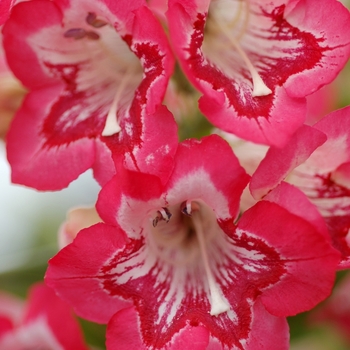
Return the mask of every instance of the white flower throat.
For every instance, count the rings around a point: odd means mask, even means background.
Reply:
[[[221,55],[233,48],[239,55],[248,69],[252,79],[253,86],[252,95],[253,97],[264,96],[271,94],[272,90],[268,88],[262,79],[257,70],[241,46],[239,42],[245,31],[248,24],[249,14],[249,5],[247,1],[239,0],[213,0],[210,5],[206,26],[206,34],[204,39],[209,38],[209,39],[203,43],[203,49],[205,52],[216,51],[210,49],[211,45],[213,47],[214,42],[218,42],[214,45],[219,49],[217,53],[220,56],[216,57],[211,53],[208,58],[214,57],[214,62],[222,60]]]
[[[106,94],[111,95],[112,91],[114,96],[110,98],[111,102],[107,115],[102,133],[102,136],[111,136],[120,132],[121,128],[118,118],[122,115],[128,113],[129,104],[133,97],[135,90],[142,80],[143,70],[140,61],[111,25],[105,20],[98,17],[95,13],[89,12],[85,19],[85,23],[80,27],[74,27],[69,29],[64,32],[63,37],[78,40],[81,44],[85,43],[86,51],[92,57],[96,57],[96,76],[100,75],[99,79],[105,75],[107,80],[112,80],[114,85],[106,84]],[[121,108],[124,112],[119,112]]]
[[[230,306],[224,297],[220,288],[216,282],[208,255],[208,249],[210,249],[210,242],[218,232],[218,226],[214,212],[203,203],[187,201],[180,206],[172,206],[168,208],[164,207],[157,211],[156,215],[151,220],[152,227],[151,231],[152,233],[148,240],[151,247],[159,259],[174,266],[179,266],[195,264],[199,261],[205,272],[205,278],[209,291],[210,296],[209,298],[211,307],[210,314],[216,316],[229,310]]]

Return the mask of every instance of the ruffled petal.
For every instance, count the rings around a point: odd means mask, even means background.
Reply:
[[[203,94],[199,104],[202,111],[215,126],[249,140],[270,145],[282,146],[304,121],[306,112],[305,97],[331,81],[344,66],[350,54],[350,36],[340,28],[347,27],[350,19],[348,11],[337,1],[279,1],[272,3],[268,1],[247,1],[243,2],[225,1],[184,1],[174,0],[169,2],[168,16],[172,43],[187,76],[191,81]],[[255,85],[253,75],[257,75],[270,92],[255,94]],[[329,21],[329,12],[334,16],[334,20]]]
[[[311,309],[330,294],[334,283],[336,267],[340,259],[339,254],[316,229],[306,221],[290,213],[273,203],[262,201],[244,213],[238,225],[240,229],[255,235],[268,246],[274,247],[282,265],[286,273],[275,283],[265,289],[261,296],[261,300],[268,311],[276,316],[290,316]],[[265,221],[265,225],[260,224]]]
[[[281,182],[289,173],[293,169],[307,160],[312,153],[327,140],[326,135],[318,130],[308,126],[304,125],[295,133],[284,148],[270,147],[265,157],[261,162],[253,175],[249,186],[252,194],[255,199],[258,200],[265,196],[268,192]]]
[[[81,231],[77,236],[73,243],[62,249],[59,254],[49,261],[49,267],[46,274],[45,279],[47,285],[53,288],[60,297],[71,305],[79,316],[98,323],[107,323],[114,313],[125,307],[131,306],[130,302],[125,301],[117,297],[112,297],[104,291],[101,285],[100,270],[107,258],[114,254],[125,246],[126,238],[124,233],[116,228],[101,223]]]
[[[13,132],[8,146],[12,153],[26,153],[22,164],[12,165],[16,174],[13,181],[42,189],[61,189],[88,167],[93,167],[96,178],[102,184],[106,183],[114,173],[114,166],[107,151],[100,143],[107,143],[112,153],[140,153],[140,159],[157,151],[158,143],[149,135],[156,129],[155,124],[161,113],[167,122],[169,143],[173,146],[176,135],[175,123],[165,110],[158,111],[174,64],[174,59],[161,26],[143,1],[119,1],[115,3],[99,1],[40,1],[22,2],[15,6],[4,28],[4,44],[8,60],[14,73],[31,91],[29,95],[31,100],[38,99],[37,103],[41,108],[40,116],[27,109],[21,109],[17,117],[17,124],[21,125],[29,118],[38,118],[36,125],[27,136],[24,146],[18,148],[17,132]],[[77,174],[66,172],[62,182],[44,178],[60,171],[58,159],[51,154],[57,150],[73,153]],[[46,160],[48,172],[42,175],[43,186],[30,182],[27,178],[36,176],[37,162],[27,166],[26,161],[34,156],[25,149],[27,143],[40,145],[34,152]],[[47,90],[52,91],[51,100],[45,100],[45,106],[41,107],[42,101],[38,91],[42,91],[45,99],[49,96]],[[169,146],[168,152],[163,151],[165,160],[177,150]],[[83,144],[86,150],[82,154],[76,144]],[[155,121],[145,125],[147,117]],[[145,171],[152,169],[151,165],[143,167]],[[101,162],[101,154],[107,162]],[[96,150],[93,143],[97,139]],[[141,150],[145,144],[147,151]],[[28,170],[22,174],[23,167]]]
[[[87,138],[78,140],[71,143],[69,149],[65,146],[57,147],[47,147],[41,133],[43,118],[51,103],[51,101],[57,92],[57,88],[51,87],[34,91],[27,96],[24,101],[22,107],[13,120],[11,127],[7,135],[7,155],[12,168],[11,178],[13,183],[19,183],[42,190],[59,190],[69,185],[70,182],[75,179],[94,164],[95,154],[95,149],[93,140]]]

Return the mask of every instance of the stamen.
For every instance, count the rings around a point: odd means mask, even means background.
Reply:
[[[131,73],[129,68],[126,72],[119,85],[117,91],[107,116],[104,128],[102,132],[102,136],[111,136],[121,131],[121,128],[118,122],[117,117],[117,113],[118,105],[122,96],[122,94],[125,88],[128,83],[132,78],[134,74],[132,71]]]
[[[86,33],[86,37],[89,39],[94,40],[98,40],[100,37],[101,36],[97,33],[93,31],[87,31]]]
[[[64,33],[64,37],[69,38],[75,38],[73,39],[78,40],[84,38],[86,35],[86,31],[82,28],[71,28]]]
[[[159,212],[162,216],[163,219],[168,223],[172,215],[169,210],[165,207],[164,207],[160,209]]]
[[[162,220],[162,216],[158,210],[156,217],[152,220],[151,218],[153,227],[156,227],[159,221]]]
[[[183,202],[180,207],[181,212],[187,216],[191,216],[192,210],[191,203],[192,202],[188,200],[184,202]]]
[[[89,12],[86,18],[86,21],[87,23],[95,28],[100,28],[108,24],[108,23],[102,20],[98,19],[96,14],[92,12]]]
[[[222,313],[226,312],[230,309],[230,305],[228,303],[224,298],[219,288],[216,283],[209,264],[209,261],[205,245],[204,235],[202,223],[202,219],[199,210],[192,210],[192,219],[199,243],[202,258],[208,282],[210,292],[211,300],[211,307],[210,314],[216,316]]]
[[[262,79],[254,66],[251,62],[247,55],[241,47],[237,40],[231,35],[229,28],[214,16],[214,24],[218,26],[229,41],[236,49],[242,58],[246,65],[251,75],[253,83],[253,88],[252,95],[253,97],[264,96],[271,94],[272,90],[268,88]]]
[[[171,212],[165,207],[164,207],[157,211],[157,215],[156,216],[152,221],[153,228],[154,227],[156,227],[159,221],[164,220],[165,220],[167,224],[172,216]]]

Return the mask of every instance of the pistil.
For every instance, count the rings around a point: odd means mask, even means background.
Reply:
[[[131,80],[135,73],[128,68],[121,80],[116,92],[115,96],[107,116],[104,128],[102,132],[102,136],[111,136],[121,131],[121,128],[118,122],[117,113],[119,104],[124,90],[127,85]]]
[[[252,95],[253,97],[264,96],[271,94],[272,90],[268,88],[260,76],[258,72],[252,63],[249,58],[236,39],[230,32],[230,27],[221,22],[214,13],[213,18],[213,24],[218,27],[228,40],[233,46],[237,51],[243,60],[247,67],[251,75],[253,84],[253,88]]]
[[[200,248],[201,255],[208,283],[210,293],[211,301],[211,306],[210,315],[216,316],[222,313],[227,312],[230,308],[229,304],[224,298],[216,282],[210,267],[208,256],[205,243],[204,232],[202,224],[202,220],[201,215],[199,210],[194,210],[190,210],[193,224],[195,229]]]

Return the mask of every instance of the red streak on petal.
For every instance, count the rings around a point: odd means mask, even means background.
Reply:
[[[51,69],[54,74],[60,77],[66,83],[66,89],[52,106],[43,124],[42,133],[46,141],[45,143],[47,147],[51,147],[63,144],[68,144],[84,137],[94,138],[101,133],[104,125],[104,111],[101,111],[101,106],[93,106],[89,105],[88,96],[94,93],[100,93],[100,91],[76,91],[77,86],[76,81],[79,70],[79,65],[52,65],[46,63],[47,67]],[[92,111],[88,117],[83,120],[78,121],[79,114],[85,109]]]
[[[239,116],[249,118],[256,118],[260,116],[268,118],[274,101],[274,89],[277,86],[282,86],[290,76],[312,68],[318,65],[323,56],[323,52],[329,49],[319,46],[323,39],[317,39],[310,33],[304,32],[290,25],[284,18],[284,13],[285,5],[276,8],[272,13],[263,12],[261,15],[271,19],[273,24],[270,30],[270,40],[285,41],[298,40],[299,46],[292,49],[282,49],[280,58],[270,58],[265,56],[261,56],[257,53],[249,52],[250,58],[257,57],[260,62],[269,66],[269,69],[258,71],[263,80],[273,91],[271,95],[259,97],[252,97],[250,89],[238,91],[234,85],[233,80],[226,76],[222,71],[211,65],[205,63],[203,59],[202,53],[197,50],[202,46],[204,29],[206,21],[206,16],[202,14],[198,14],[197,19],[193,25],[194,30],[188,50],[190,54],[186,64],[190,67],[196,79],[209,82],[214,90],[223,90],[227,97],[231,106],[233,106]],[[240,71],[241,75],[250,80],[249,72],[244,71]],[[283,52],[288,53],[288,57],[283,57]],[[244,93],[244,100],[239,96]]]
[[[331,198],[350,197],[350,190],[340,185],[333,181],[331,177],[333,175],[330,173],[327,175],[316,175],[315,177],[319,179],[321,181],[321,185],[316,188],[317,194],[318,195],[312,198]]]

